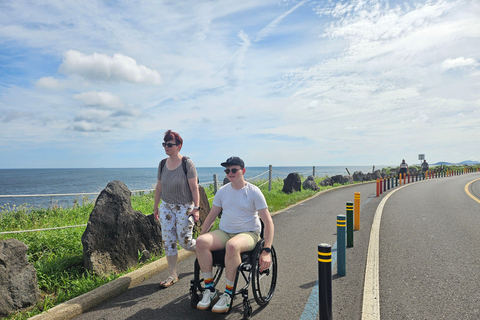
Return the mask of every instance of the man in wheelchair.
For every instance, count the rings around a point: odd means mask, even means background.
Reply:
[[[242,262],[241,253],[253,250],[260,239],[261,225],[260,218],[264,225],[264,246],[258,261],[260,272],[269,268],[271,263],[271,250],[274,234],[274,225],[265,198],[259,188],[244,179],[245,169],[244,161],[238,157],[231,157],[222,163],[230,183],[225,185],[218,190],[213,201],[212,208],[204,222],[201,234],[196,240],[196,256],[204,280],[205,288],[201,299],[196,306],[201,310],[208,310],[213,303],[212,312],[219,313],[225,313],[229,311],[232,299],[237,268]],[[224,293],[219,297],[214,285],[212,270],[213,266],[212,251],[225,249],[225,261],[226,287]],[[219,229],[209,232],[216,218],[222,212]]]

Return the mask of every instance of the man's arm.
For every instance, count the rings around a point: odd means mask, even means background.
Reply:
[[[264,246],[265,247],[271,248],[272,246],[274,235],[274,225],[273,220],[269,212],[268,208],[263,209],[257,211],[264,224],[264,237],[265,241]],[[265,251],[262,251],[259,261],[260,267],[260,271],[262,271],[269,268],[271,264],[271,254]]]
[[[216,217],[219,215],[223,208],[213,205],[203,224],[201,235],[206,233],[209,232],[212,226],[215,221]]]
[[[268,208],[263,209],[257,211],[260,217],[264,224],[264,237],[265,241],[264,246],[270,248],[273,242],[274,234],[274,225],[273,220],[269,212]]]

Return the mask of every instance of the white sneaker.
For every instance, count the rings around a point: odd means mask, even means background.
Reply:
[[[221,295],[217,303],[213,306],[212,311],[212,312],[217,313],[225,313],[229,311],[231,302],[231,296],[227,293],[223,293],[223,295]]]
[[[208,289],[206,289],[203,291],[203,295],[201,301],[199,301],[197,305],[197,309],[204,310],[206,310],[210,308],[211,304],[217,300],[218,299],[217,292],[215,289],[212,293],[212,291]]]

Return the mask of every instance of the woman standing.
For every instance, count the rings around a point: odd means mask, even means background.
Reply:
[[[183,144],[183,140],[178,133],[169,130],[165,133],[163,146],[168,157],[160,162],[157,175],[157,182],[155,190],[154,217],[160,220],[165,251],[169,268],[169,277],[160,283],[161,288],[166,288],[172,285],[178,281],[177,268],[178,253],[177,250],[177,239],[181,247],[191,252],[195,250],[195,239],[193,239],[193,230],[194,224],[199,218],[199,201],[200,201],[196,168],[191,160],[181,155],[180,152]],[[162,201],[159,209],[160,199]]]

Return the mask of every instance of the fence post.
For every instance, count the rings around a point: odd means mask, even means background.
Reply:
[[[354,195],[354,230],[360,230],[360,196],[361,196],[360,192],[355,192]]]
[[[218,193],[217,192],[218,184],[217,174],[215,174],[213,175],[214,183],[214,194]]]
[[[337,274],[340,276],[345,276],[346,274],[346,219],[346,215],[337,215]]]
[[[269,180],[268,191],[271,191],[272,185],[272,165],[269,165]]]
[[[315,166],[313,166],[313,176],[315,179],[315,173],[316,175],[315,170]]]
[[[347,225],[347,247],[353,247],[354,245],[354,237],[353,228],[354,230],[353,221],[353,202],[350,201],[346,203],[346,207]]]
[[[332,261],[331,250],[331,245],[324,243],[318,245],[318,270],[319,310],[319,320],[332,320],[332,269],[331,265]]]

